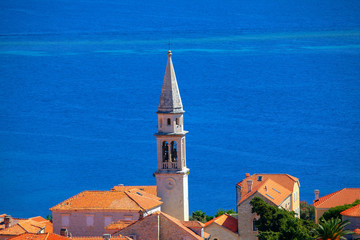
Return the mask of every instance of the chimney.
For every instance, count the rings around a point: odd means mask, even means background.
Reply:
[[[314,189],[315,197],[315,201],[318,201],[319,199],[319,192],[320,192],[317,188],[315,191]]]
[[[252,187],[253,181],[251,180],[247,180],[248,190],[248,192],[251,192],[252,191]]]
[[[245,177],[248,178],[246,177],[250,177],[250,173],[245,173]]]
[[[4,218],[4,222],[5,228],[9,228],[12,221],[12,219],[10,215],[6,215]]]
[[[111,234],[103,234],[103,239],[106,240],[110,240],[111,238]]]
[[[61,228],[60,231],[60,235],[66,237],[68,237],[68,232],[66,228]]]

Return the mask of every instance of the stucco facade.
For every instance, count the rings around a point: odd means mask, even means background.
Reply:
[[[111,223],[120,220],[137,220],[141,217],[138,211],[67,211],[53,211],[53,230],[55,234],[60,234],[60,228],[67,228],[69,233],[73,236],[100,236],[106,233],[105,227]],[[144,216],[148,215],[155,211],[159,211],[161,207],[157,207],[150,210],[146,213],[144,213]],[[67,218],[68,220],[64,219]]]

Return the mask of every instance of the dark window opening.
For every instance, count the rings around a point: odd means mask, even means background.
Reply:
[[[253,222],[253,231],[257,231],[257,228],[255,224],[256,223],[256,219],[254,217]]]
[[[168,142],[164,141],[162,145],[162,156],[163,162],[168,162],[169,160],[169,155]]]
[[[171,119],[169,117],[167,120],[167,125],[171,125]]]
[[[176,118],[176,125],[179,125],[179,118]]]
[[[176,141],[172,141],[171,144],[171,160],[174,162],[178,161],[177,160],[177,145]]]

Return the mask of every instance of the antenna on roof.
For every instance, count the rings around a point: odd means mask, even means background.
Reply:
[[[46,225],[38,231],[37,230],[37,234],[44,233],[44,231],[46,227]]]

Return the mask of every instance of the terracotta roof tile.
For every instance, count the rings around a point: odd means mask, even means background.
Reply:
[[[110,190],[113,191],[129,191],[135,189],[137,189],[145,192],[156,196],[157,194],[157,187],[155,186],[126,186],[118,185],[120,186],[115,186]]]
[[[69,238],[65,237],[52,233],[34,234],[36,233],[27,233],[11,238],[13,240],[69,240]]]
[[[291,191],[287,188],[286,188],[282,185],[274,181],[270,178],[266,178],[265,180],[260,181],[256,181],[255,187],[252,187],[252,191],[245,194],[241,199],[238,204],[240,204],[253,194],[257,192],[259,193],[273,203],[278,206],[291,194]],[[253,181],[253,186],[254,184],[254,179]],[[246,185],[246,189],[247,191],[247,187]]]
[[[294,184],[299,181],[299,179],[288,174],[254,174],[248,177],[247,177],[236,185],[242,187],[242,195],[244,190],[245,194],[247,191],[247,185],[246,180],[253,180],[253,186],[254,188],[257,184],[261,184],[261,182],[270,179],[286,188],[290,191],[293,192]],[[261,177],[262,181],[258,181],[259,177]]]
[[[50,221],[43,219],[45,221],[40,221],[41,219],[37,217],[35,218],[36,222],[32,218],[25,220],[18,220],[17,219],[16,224],[14,224],[8,228],[0,230],[0,236],[3,235],[14,235],[14,236],[26,233],[36,233],[40,230],[45,227],[44,232],[48,233],[53,231],[52,223]]]
[[[318,200],[313,202],[315,203],[314,204],[315,208],[329,208],[346,204],[350,204],[354,202],[355,200],[360,199],[360,188],[345,188],[340,190],[322,197]]]
[[[235,233],[237,233],[238,229],[238,220],[235,218],[227,214],[222,214],[224,215],[219,216],[216,218],[209,221],[205,223],[205,228],[212,224],[213,223],[215,223],[221,226],[226,228],[231,231]]]
[[[169,215],[162,212],[157,212],[157,214],[159,214],[173,222],[173,223],[177,225],[182,229],[193,236],[195,238],[201,240],[203,240],[203,238],[195,233],[187,227],[183,225],[181,221]]]
[[[135,222],[137,221],[133,220],[120,220],[118,221],[117,221],[113,223],[112,223],[105,227],[106,230],[120,230],[130,225]]]
[[[340,214],[345,216],[360,217],[360,204],[357,204],[359,205],[355,205],[354,207],[348,209],[341,212]]]
[[[197,221],[181,221],[181,223],[185,226],[189,228],[203,228],[205,226],[204,223]]]
[[[144,209],[148,210],[163,203],[155,196],[153,197],[148,197],[148,195],[135,194],[128,191],[124,192],[120,191],[84,191],[66,200],[55,206],[50,209],[51,211],[62,210],[69,210],[92,209],[100,209],[123,210],[133,210],[138,211]]]
[[[72,237],[69,239],[76,240],[104,240],[104,237],[102,236],[78,236],[76,237]],[[111,236],[110,240],[111,239],[116,240],[131,240],[131,238],[125,236],[119,235],[117,236]]]
[[[171,223],[175,225],[180,229],[188,234],[189,234],[194,238],[199,240],[203,240],[203,238],[198,235],[183,224],[182,221],[179,220],[169,215],[159,211],[156,212],[151,214],[131,224],[125,228],[113,234],[113,235],[118,234],[125,229],[130,228],[130,229],[138,224],[142,221],[144,221],[149,218],[156,216],[161,216],[159,217],[167,219],[169,223]],[[163,226],[159,226],[149,225],[149,229],[147,229],[145,230],[152,231],[153,231],[159,227],[161,228]]]

